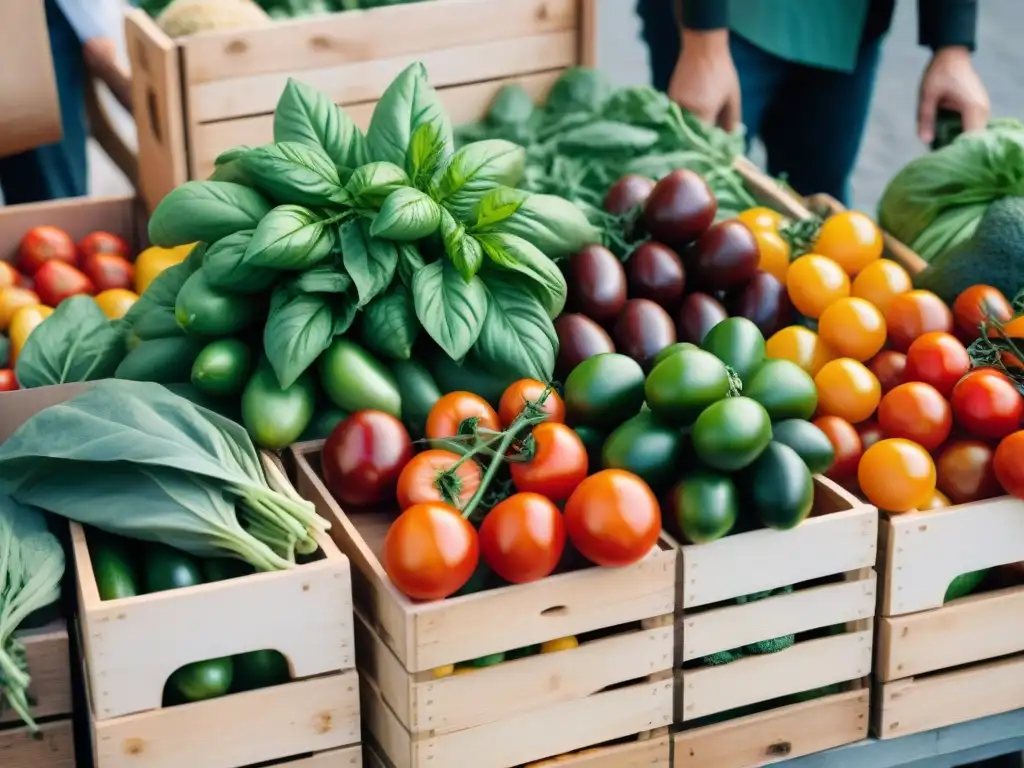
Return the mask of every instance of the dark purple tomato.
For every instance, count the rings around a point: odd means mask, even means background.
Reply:
[[[753,233],[746,225],[737,220],[727,220],[714,225],[703,234],[693,247],[692,260],[693,277],[702,287],[715,290],[726,290],[734,288],[748,282],[757,270],[759,259],[758,245]]]
[[[412,446],[408,432],[397,418],[381,411],[363,410],[351,414],[338,424],[329,435],[322,449],[322,472],[326,486],[340,503],[356,506],[376,505],[387,502],[393,504],[399,475],[412,456]]]
[[[569,258],[567,267],[568,305],[571,311],[581,313],[601,324],[611,323],[622,309],[627,297],[627,283],[625,270],[620,260],[607,248],[596,244],[587,246]]]
[[[629,293],[632,298],[642,298],[649,299],[669,310],[676,309],[683,295],[685,280],[685,271],[681,260],[673,249],[656,242],[649,241],[642,244],[633,252],[627,264]]]
[[[678,340],[700,345],[709,331],[720,322],[728,318],[728,314],[722,304],[716,298],[704,293],[694,293],[686,296],[678,313],[676,322]]]
[[[766,271],[757,271],[747,284],[731,295],[727,304],[730,315],[734,317],[743,317],[752,321],[759,329],[764,337],[768,338],[780,329],[789,325],[792,318],[792,309],[786,288],[776,277]]]
[[[655,186],[654,180],[637,174],[626,174],[613,184],[608,191],[602,204],[606,212],[618,215],[623,215],[644,203]]]
[[[615,352],[616,348],[611,338],[603,328],[591,319],[581,314],[563,314],[555,320],[554,325],[559,341],[559,350],[556,362],[556,374],[563,378],[585,359],[599,354]]]
[[[701,236],[712,225],[717,209],[717,201],[709,186],[699,174],[686,169],[681,169],[672,172],[657,183],[645,202],[643,219],[646,229],[654,239],[678,250]]]
[[[630,299],[625,305],[614,327],[614,337],[617,351],[632,358],[645,367],[663,349],[676,342],[676,330],[671,317],[661,306],[647,299]]]

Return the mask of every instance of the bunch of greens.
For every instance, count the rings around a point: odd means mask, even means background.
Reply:
[[[14,636],[14,632],[33,613],[55,602],[60,597],[60,584],[65,567],[64,553],[56,537],[48,531],[44,518],[37,510],[16,503],[10,498],[0,493],[0,711],[8,704],[35,733],[38,729],[29,712],[30,706],[27,695],[30,678],[23,647]]]
[[[602,212],[602,201],[609,187],[624,174],[631,172],[658,180],[679,167],[694,170],[706,179],[719,201],[718,217],[727,219],[756,204],[732,165],[744,151],[744,135],[740,132],[731,134],[706,124],[680,108],[663,93],[648,87],[627,87],[613,90],[604,76],[594,69],[576,68],[567,70],[555,83],[543,106],[536,106],[522,86],[510,85],[501,90],[482,121],[458,128],[460,142],[499,138],[518,143],[527,149],[524,189],[558,195],[578,204],[614,245],[622,223]]]
[[[272,464],[262,464],[242,426],[173,394],[158,384],[106,380],[67,402],[47,408],[27,420],[0,448],[0,487],[17,501],[117,535],[163,543],[201,557],[232,556],[248,562],[261,571],[291,568],[297,554],[308,554],[317,549],[313,533],[328,530],[329,523],[317,515],[312,504],[300,498]]]
[[[254,4],[258,5],[273,18],[295,18],[317,14],[373,8],[394,5],[412,4],[423,0],[253,0]],[[156,19],[175,0],[139,0],[138,6]],[[213,3],[217,0],[208,0]]]

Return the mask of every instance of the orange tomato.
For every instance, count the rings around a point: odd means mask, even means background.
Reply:
[[[460,463],[449,482],[443,485],[438,482],[444,472],[456,464],[462,458],[457,454],[448,450],[431,449],[415,455],[402,469],[398,478],[396,493],[399,508],[403,510],[420,503],[437,502],[449,503],[461,510],[470,501],[479,487],[482,477],[481,466],[471,459]]]
[[[886,341],[886,326],[884,318],[879,309],[865,299],[851,297],[838,300],[825,310],[819,320],[818,334],[839,356],[851,358],[863,362],[875,356],[882,348]]]
[[[498,415],[484,399],[470,392],[456,391],[445,395],[436,402],[429,412],[425,429],[426,438],[433,440],[460,435],[460,427],[465,423],[467,427],[475,421],[475,428],[497,432],[501,429]]]
[[[870,264],[881,257],[884,243],[881,231],[871,218],[859,211],[845,211],[828,217],[824,222],[814,243],[814,251],[835,261],[851,276],[855,276]]]
[[[786,284],[790,261],[791,250],[790,246],[776,231],[769,229],[753,229],[758,248],[759,258],[758,269],[770,273],[784,285]]]
[[[878,420],[882,429],[888,437],[909,439],[930,451],[938,449],[948,438],[952,427],[952,413],[949,402],[931,385],[921,382],[908,382],[893,389],[882,398],[878,410]]]
[[[521,379],[510,384],[503,393],[499,403],[499,417],[502,426],[508,428],[523,410],[526,402],[538,400],[547,388],[545,383],[532,379]],[[548,422],[565,423],[565,408],[564,403],[558,393],[552,387],[541,409],[548,415]]]
[[[936,468],[930,455],[923,447],[909,440],[894,438],[880,441],[866,451],[861,459],[858,469],[858,481],[862,491],[871,503],[883,510],[895,513],[906,512],[929,504],[936,490]]]
[[[828,362],[837,356],[834,352],[814,331],[802,326],[790,326],[782,329],[769,338],[766,344],[766,354],[768,358],[788,360],[798,365],[813,376]]]
[[[616,469],[606,469],[589,476],[576,488],[564,507],[564,520],[568,537],[576,548],[585,558],[598,565],[613,567],[626,566],[643,559],[656,544],[661,530],[661,511],[656,497],[648,485],[639,477],[629,472]]]
[[[479,539],[475,529],[455,508],[443,503],[419,503],[405,510],[391,525],[385,537],[382,553],[382,565],[395,587],[408,596],[417,600],[435,600],[447,597],[462,588],[474,573],[479,561]]]
[[[877,307],[884,315],[895,297],[913,290],[912,279],[905,269],[891,259],[879,259],[869,264],[858,273],[852,284],[851,292],[853,296],[867,300]]]
[[[121,319],[138,299],[138,295],[129,290],[120,288],[104,290],[94,297],[95,302],[109,319]]]
[[[938,296],[931,292],[922,290],[912,290],[894,298],[885,314],[890,341],[897,350],[906,352],[915,340],[926,333],[938,331],[952,333],[954,321],[952,312]]]
[[[0,287],[0,331],[7,331],[15,313],[23,307],[37,305],[41,303],[38,295],[32,290],[15,286]]]
[[[758,206],[746,210],[739,214],[737,218],[743,223],[756,233],[759,231],[767,231],[776,232],[781,225],[785,223],[785,219],[782,214],[772,209],[762,206]]]
[[[1012,320],[1004,325],[1003,330],[1006,338],[1013,340],[1018,350],[1024,353],[1024,314]],[[1024,362],[1009,351],[1002,352],[1003,363],[1009,368],[1015,367],[1020,368],[1024,368]]]
[[[7,330],[10,340],[9,365],[13,368],[20,353],[33,330],[52,314],[52,308],[39,304],[34,304],[19,308],[14,314]]]
[[[825,364],[815,377],[815,382],[819,395],[818,410],[820,414],[838,416],[854,425],[871,417],[877,408],[881,399],[881,388],[878,380],[870,370],[858,361],[848,358],[841,358]]]
[[[807,254],[797,259],[790,265],[786,282],[788,294],[794,307],[805,316],[817,319],[829,305],[840,299],[850,295],[850,283],[848,275],[837,262],[817,254]]]

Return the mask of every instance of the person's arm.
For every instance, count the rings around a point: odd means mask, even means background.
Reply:
[[[668,96],[706,122],[718,125],[727,130],[733,130],[740,122],[740,92],[738,76],[729,51],[728,0],[681,0],[681,53],[669,85]]]
[[[977,0],[918,0],[919,43],[935,51],[950,47],[962,47],[970,51],[975,50],[978,4]]]
[[[130,110],[131,106],[130,76],[119,63],[117,51],[118,26],[121,22],[123,7],[121,0],[55,0],[58,6],[82,44],[83,60],[89,72],[107,85],[120,103]]]

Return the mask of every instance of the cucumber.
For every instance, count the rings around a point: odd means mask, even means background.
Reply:
[[[988,575],[991,569],[981,569],[983,570],[973,571],[959,575],[951,581],[944,596],[944,602],[948,602],[968,595],[976,590],[984,581]]]
[[[789,419],[773,423],[773,441],[789,446],[800,456],[812,474],[821,474],[829,470],[835,461],[835,448],[823,431],[810,422],[799,419]]]
[[[148,340],[182,335],[183,329],[179,326],[173,310],[165,307],[155,307],[139,318],[132,327],[133,333],[141,340]]]
[[[255,573],[255,568],[248,563],[232,558],[217,558],[205,558],[201,563],[201,570],[204,582],[209,583],[231,579]]]
[[[145,592],[150,593],[193,586],[204,583],[198,561],[186,553],[162,544],[150,544],[145,554],[143,568]]]
[[[242,422],[256,444],[260,447],[272,450],[280,450],[295,442],[308,426],[312,419],[316,400],[315,382],[310,372],[305,372],[287,389],[281,388],[270,365],[264,359],[244,389],[241,400]]]
[[[238,333],[253,323],[263,312],[263,303],[253,296],[233,293],[218,289],[209,284],[204,271],[201,267],[189,277],[182,286],[177,296],[174,314],[180,327],[193,334],[212,336],[224,336]]]
[[[144,340],[130,351],[117,367],[114,376],[118,379],[162,383],[166,384],[188,382],[194,362],[203,346],[202,341],[184,336]]]
[[[219,697],[228,693],[232,685],[234,671],[232,657],[222,657],[188,664],[175,671],[168,680],[169,686],[174,689],[184,702],[194,702]]]
[[[213,341],[206,345],[195,359],[191,371],[191,382],[199,391],[212,396],[233,396],[242,391],[252,370],[252,356],[248,346],[238,339],[227,338]]]
[[[442,395],[433,377],[426,367],[413,360],[391,361],[391,369],[397,383],[401,401],[402,420],[414,440],[424,437],[427,418],[432,408]]]
[[[755,461],[741,472],[737,480],[737,485],[745,497],[747,505],[757,519],[766,527],[783,530],[795,527],[808,516],[813,506],[814,494],[812,476],[807,466],[793,449],[780,443],[772,442]]]
[[[279,652],[272,650],[261,650],[234,656],[234,690],[239,692],[258,689],[282,684],[291,680],[290,666],[286,658]]]
[[[401,419],[402,402],[396,381],[390,370],[362,347],[343,337],[337,337],[319,359],[319,369],[321,384],[330,401],[339,408],[350,412],[367,409],[383,411]]]
[[[706,543],[723,537],[733,529],[739,516],[739,494],[731,478],[727,475],[701,469],[685,475],[669,494],[669,508],[675,513],[675,521],[679,529],[689,542],[696,544]]]
[[[312,420],[299,438],[299,442],[315,440],[326,439],[338,424],[350,415],[345,411],[328,405],[317,410]]]
[[[137,568],[127,543],[124,539],[97,531],[90,531],[88,538],[88,548],[99,593],[101,600],[111,600],[132,597],[140,594]]]

